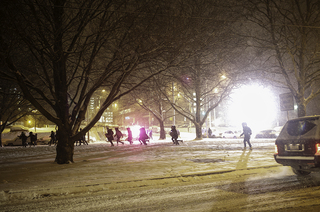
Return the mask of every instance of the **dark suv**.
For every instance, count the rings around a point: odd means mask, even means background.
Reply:
[[[286,123],[275,142],[275,152],[274,157],[277,163],[279,163],[285,166],[291,166],[294,173],[298,175],[307,175],[314,171],[320,171],[320,116],[319,115],[315,116],[302,117],[290,120]]]

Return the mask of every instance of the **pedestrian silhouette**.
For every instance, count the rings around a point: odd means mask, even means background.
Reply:
[[[143,144],[146,145],[148,144],[146,143],[149,138],[146,132],[145,128],[141,127],[143,128],[140,128],[139,141],[141,145]]]
[[[50,137],[49,146],[51,146],[51,144],[56,144],[56,136],[54,132],[55,131],[51,131]]]
[[[115,139],[117,142],[117,146],[119,142],[120,143],[124,144],[125,143],[119,140],[123,137],[123,136],[122,132],[118,129],[120,128],[115,128]]]
[[[132,136],[132,132],[130,128],[128,126],[127,131],[128,135],[127,140],[131,145],[133,143],[132,138],[133,140]]]
[[[243,122],[242,125],[243,129],[243,133],[239,136],[242,137],[240,136],[244,135],[244,141],[243,139],[244,144],[244,148],[246,148],[246,144],[247,142],[250,148],[251,150],[252,148],[252,146],[250,142],[250,138],[252,133],[251,129],[247,126],[247,123]]]
[[[22,141],[22,146],[26,147],[27,145],[27,138],[28,138],[25,134],[24,132],[21,132],[20,136],[18,136]]]
[[[76,147],[79,141],[79,145],[80,147],[81,143],[88,145],[87,141],[85,139],[85,135],[86,134],[82,135],[80,139],[76,141]],[[80,131],[82,131],[82,128],[80,128]]]
[[[113,141],[112,143],[114,136],[113,138],[114,133],[113,132],[111,128],[110,130],[107,126],[107,133],[105,135],[109,143],[110,142],[112,147],[113,145],[114,147]]]
[[[37,135],[38,134],[33,134],[33,132],[30,132],[28,137],[30,138],[30,142],[29,146],[31,147],[31,145],[35,146],[36,145]]]
[[[173,144],[179,145],[178,138],[179,135],[177,130],[175,126],[172,126],[171,129],[170,134]]]
[[[208,132],[208,137],[210,138],[212,134],[212,131],[209,127]]]

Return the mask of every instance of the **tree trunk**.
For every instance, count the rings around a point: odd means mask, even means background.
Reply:
[[[70,144],[71,143],[65,143],[63,144],[60,139],[56,148],[56,159],[55,161],[59,164],[67,164],[75,162],[73,161],[74,147],[74,143]]]
[[[70,140],[67,132],[60,132],[63,130],[58,130],[59,135],[58,136],[58,144],[56,148],[56,157],[55,162],[57,162],[59,164],[66,164],[73,163],[74,147],[74,141]]]
[[[197,123],[195,124],[196,132],[196,139],[202,139],[202,129],[201,128],[202,126]]]
[[[301,117],[306,116],[306,105],[305,101],[303,97],[299,98],[296,99],[298,108],[298,117]]]
[[[2,132],[0,132],[0,147],[3,147],[2,140]]]
[[[164,128],[164,124],[163,120],[159,120],[160,126],[160,138],[158,139],[162,140],[166,139],[166,133]]]

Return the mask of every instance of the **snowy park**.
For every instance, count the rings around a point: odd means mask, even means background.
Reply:
[[[29,211],[45,211],[48,206],[57,200],[79,196],[84,197],[111,190],[125,192],[132,189],[146,186],[151,188],[166,185],[170,187],[171,183],[175,183],[181,180],[190,183],[197,183],[199,177],[206,176],[215,176],[215,174],[229,173],[239,170],[256,169],[260,167],[280,167],[273,159],[274,139],[256,139],[252,140],[253,150],[243,149],[243,139],[214,139],[206,138],[202,140],[193,140],[193,134],[187,133],[180,133],[183,141],[180,145],[174,145],[170,139],[163,140],[153,139],[146,145],[141,145],[136,140],[131,146],[127,141],[124,145],[112,146],[104,140],[87,145],[75,146],[74,155],[75,163],[59,165],[54,162],[56,152],[54,146],[40,145],[29,147],[8,147],[0,148],[1,192],[0,198],[1,204],[7,211],[19,211],[24,204],[32,204],[33,209]],[[113,203],[106,200],[106,204],[98,207],[104,212]],[[90,211],[89,207],[80,209],[74,205],[72,211]],[[116,206],[113,211],[123,211],[124,208]],[[62,208],[56,207],[47,211],[59,211]]]

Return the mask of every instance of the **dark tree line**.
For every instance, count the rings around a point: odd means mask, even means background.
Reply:
[[[95,0],[74,2],[65,0],[43,1],[20,0],[4,2],[3,13],[8,18],[1,23],[3,31],[0,42],[2,51],[1,56],[11,72],[1,72],[2,76],[17,82],[21,88],[25,97],[43,115],[58,126],[59,134],[59,142],[57,149],[56,160],[59,164],[73,162],[74,142],[86,133],[99,119],[102,114],[113,102],[131,91],[152,76],[165,70],[169,67],[179,63],[176,59],[179,53],[172,43],[158,40],[164,35],[162,27],[168,27],[164,24],[160,26],[154,24],[157,8],[161,6],[155,1],[115,1]],[[99,110],[85,128],[79,132],[80,125],[84,119],[90,99],[95,92],[100,86],[109,91]],[[147,75],[143,74],[143,69],[154,64],[158,67],[154,72]],[[161,60],[161,55],[165,55],[169,60]]]
[[[287,5],[284,0],[248,0],[244,1],[178,0],[174,1],[138,0],[88,0],[84,1],[54,0],[50,1],[44,0],[5,0],[1,2],[0,45],[0,56],[7,68],[0,71],[1,77],[18,84],[25,98],[43,115],[58,126],[60,139],[57,149],[56,161],[60,164],[73,162],[74,142],[84,135],[99,119],[103,113],[113,102],[130,93],[150,79],[154,79],[154,94],[160,92],[159,100],[166,96],[166,103],[195,124],[197,131],[197,137],[201,138],[201,128],[208,114],[212,110],[229,94],[233,87],[251,75],[245,70],[253,64],[260,65],[262,71],[264,79],[270,78],[288,88],[293,94],[299,106],[299,115],[305,115],[305,105],[319,93],[318,45],[311,45],[319,40],[318,29],[317,0],[293,0]],[[108,93],[97,112],[83,129],[79,131],[80,126],[85,118],[91,97],[100,89],[105,89]],[[185,99],[170,99],[170,88],[173,81]],[[186,101],[196,105],[194,113],[186,109]],[[249,59],[251,55],[255,55],[255,61]],[[201,116],[201,109],[205,109],[205,115]]]
[[[320,71],[319,67],[320,57],[320,47],[319,45],[320,33],[319,29],[320,25],[320,14],[319,16],[320,5],[318,0],[247,0],[237,4],[238,8],[242,8],[244,20],[242,36],[246,37],[248,41],[248,45],[254,53],[256,68],[255,72],[260,72],[260,79],[264,79],[275,86],[283,89],[292,94],[298,107],[298,117],[307,115],[306,106],[320,94]]]
[[[1,120],[0,127],[0,146],[2,146],[2,133],[5,129],[7,127],[18,121],[25,116],[31,113],[32,109],[32,105],[23,97],[22,93],[17,85],[12,83],[12,82],[5,80],[0,80],[0,122]]]

